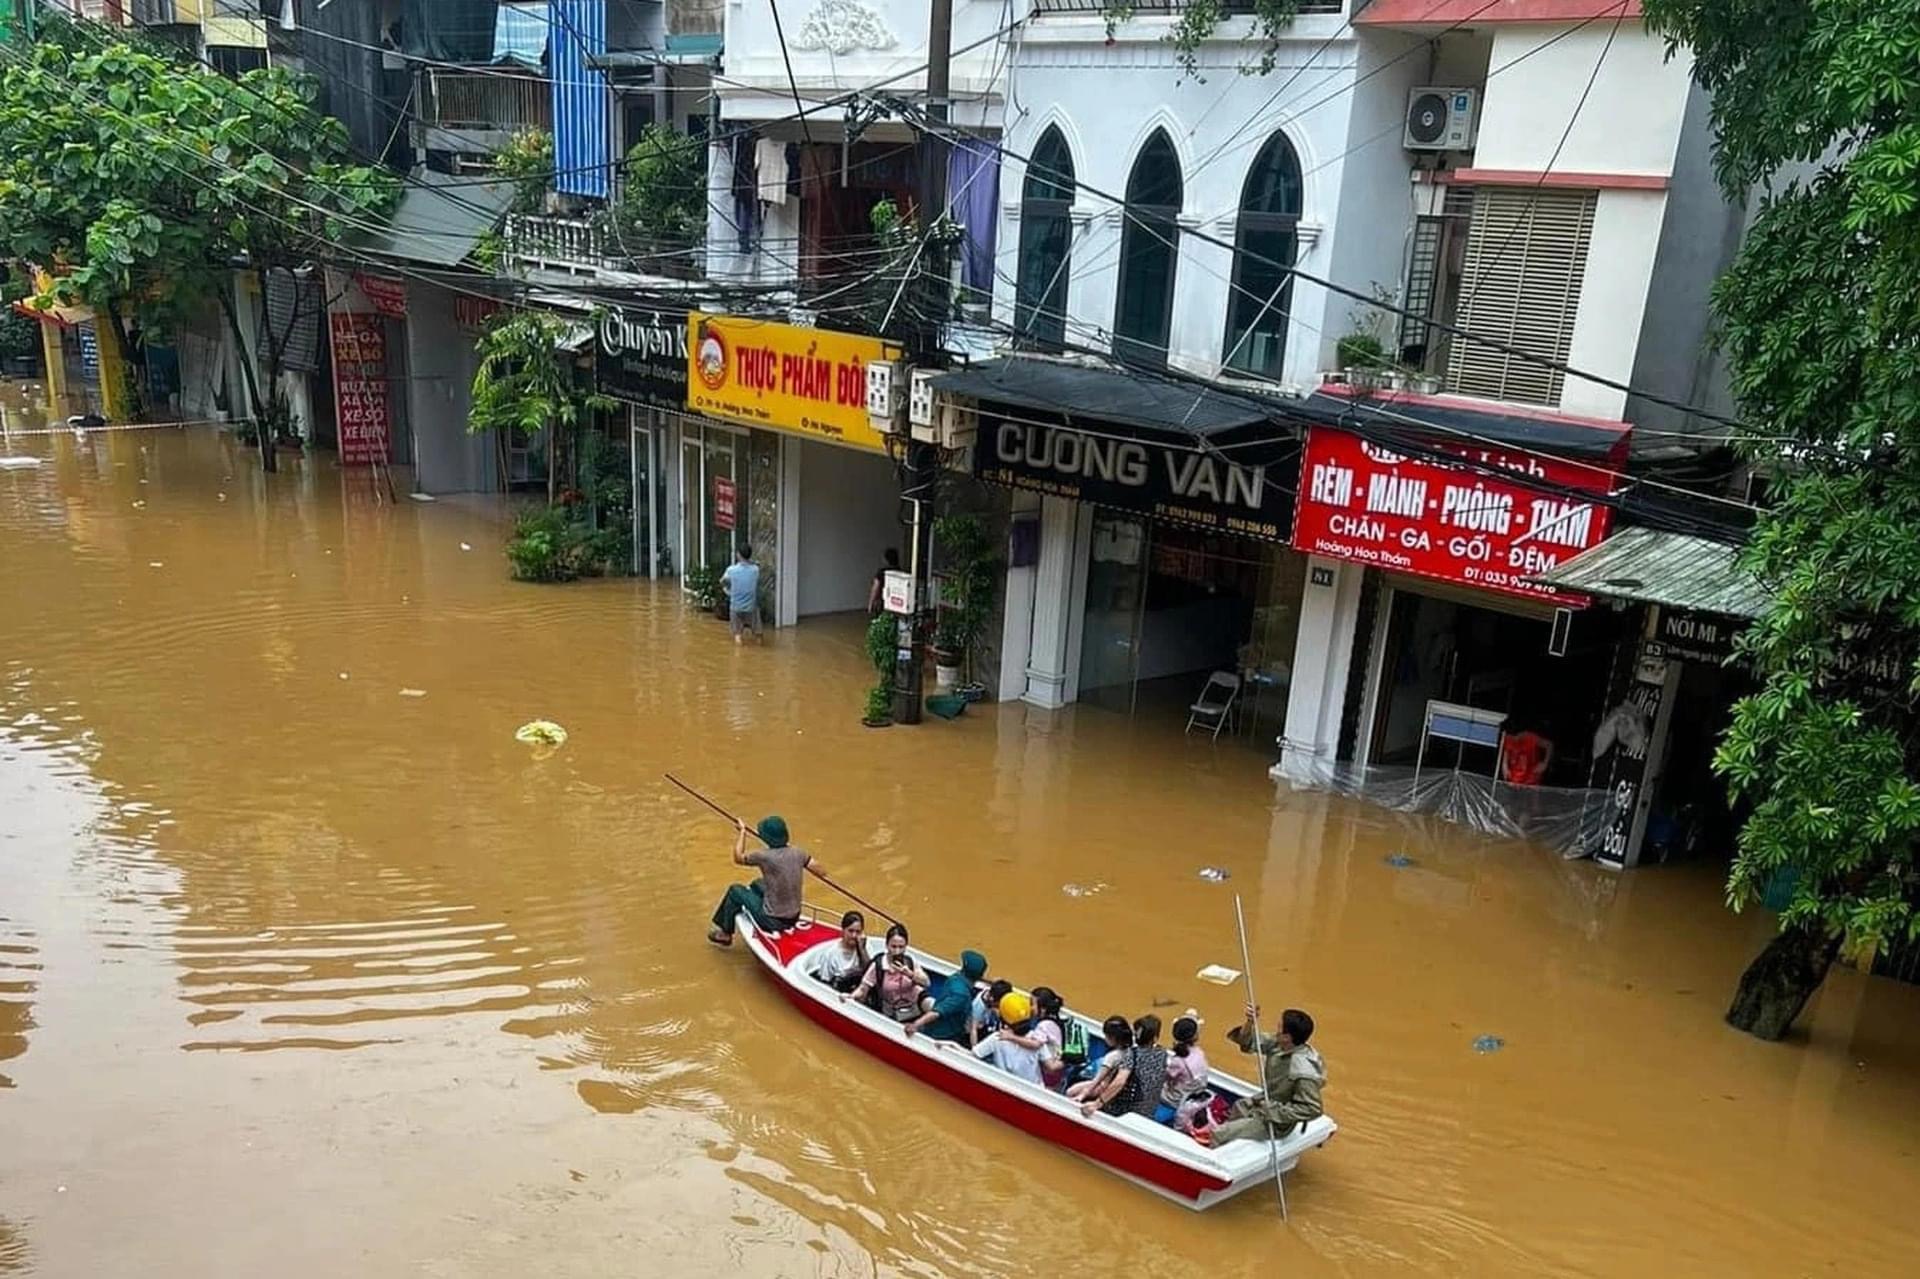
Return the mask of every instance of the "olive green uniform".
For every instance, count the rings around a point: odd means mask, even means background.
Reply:
[[[1249,1038],[1240,1027],[1228,1034],[1244,1053],[1261,1055],[1268,1096],[1254,1095],[1234,1103],[1227,1120],[1216,1127],[1211,1141],[1215,1146],[1241,1139],[1265,1140],[1271,1125],[1273,1137],[1286,1137],[1296,1125],[1317,1118],[1323,1113],[1322,1092],[1326,1077],[1325,1065],[1317,1050],[1306,1044],[1282,1049],[1273,1037],[1257,1033]]]

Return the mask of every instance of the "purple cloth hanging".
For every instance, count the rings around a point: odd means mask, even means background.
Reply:
[[[962,282],[978,297],[991,295],[993,285],[995,237],[998,207],[999,153],[992,145],[980,139],[962,139],[951,144],[948,167],[949,215],[964,228],[965,237],[960,249]]]

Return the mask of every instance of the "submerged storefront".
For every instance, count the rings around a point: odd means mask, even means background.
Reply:
[[[1236,688],[1230,730],[1269,742],[1284,721],[1305,559],[1287,547],[1298,439],[1255,401],[1151,377],[1033,357],[1012,357],[941,378],[940,391],[973,428],[972,474],[982,483],[1012,490],[1013,517],[999,683],[1004,695],[1051,707],[1076,702],[1177,722],[1216,672]]]

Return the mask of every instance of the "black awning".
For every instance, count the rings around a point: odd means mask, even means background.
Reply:
[[[1604,459],[1613,456],[1622,446],[1630,428],[1624,422],[1615,427],[1560,417],[1547,412],[1535,415],[1478,408],[1425,396],[1409,397],[1395,392],[1371,392],[1359,399],[1324,387],[1307,398],[1302,407],[1308,414],[1336,425],[1350,416],[1360,424],[1415,431],[1427,426],[1441,436],[1455,433],[1565,457]]]
[[[1180,435],[1206,438],[1278,419],[1281,407],[1266,408],[1252,395],[1224,393],[1161,376],[1028,356],[1009,356],[937,376],[936,383],[940,391],[1060,416],[1066,423],[1087,426],[1104,423]]]

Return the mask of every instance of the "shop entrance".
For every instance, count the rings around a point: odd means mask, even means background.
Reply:
[[[1563,656],[1550,652],[1553,629],[1552,605],[1529,609],[1518,600],[1513,611],[1480,606],[1452,597],[1394,588],[1376,673],[1368,761],[1372,764],[1413,765],[1419,756],[1429,702],[1447,702],[1505,714],[1504,733],[1532,732],[1546,739],[1553,749],[1541,785],[1579,787],[1591,785],[1592,738],[1602,716],[1624,617],[1602,606],[1574,613]],[[1425,764],[1493,776],[1497,762],[1493,749],[1445,741],[1429,742]]]
[[[1306,566],[1305,557],[1281,545],[1148,520],[1102,509],[1094,517],[1089,552],[1078,700],[1129,714],[1150,714],[1179,723],[1212,672],[1224,672],[1241,680],[1232,728],[1256,741],[1271,742],[1283,728]]]
[[[681,504],[678,534],[678,557],[680,565],[723,570],[732,560],[735,548],[746,543],[748,436],[747,430],[689,418],[684,420],[679,451]]]

